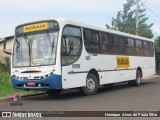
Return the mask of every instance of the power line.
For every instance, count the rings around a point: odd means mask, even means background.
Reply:
[[[147,0],[143,1],[144,2],[140,1],[143,6],[148,10],[151,12],[149,13],[153,13],[151,14],[155,16],[159,19],[155,20],[158,22],[159,25],[160,21],[159,23],[160,17],[160,16],[147,6],[145,3]]]
[[[148,7],[145,5],[144,5],[149,11],[153,13],[156,17],[160,19],[160,16]]]
[[[143,4],[148,1],[146,0],[145,1],[141,1],[142,3]]]
[[[158,5],[153,4],[149,2],[148,1],[149,4],[155,7],[156,7],[160,8],[160,6]]]
[[[160,1],[158,0],[153,0],[157,3],[160,3]]]
[[[160,16],[147,6],[143,3],[142,3],[149,11],[153,13],[156,17],[160,19]]]

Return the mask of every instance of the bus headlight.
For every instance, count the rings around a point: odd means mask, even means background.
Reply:
[[[46,75],[42,76],[41,75],[41,79],[44,79],[52,75],[53,73],[52,72]]]
[[[48,76],[52,75],[50,74],[52,73],[48,74]]]
[[[45,79],[46,78],[46,74],[45,76],[40,77],[43,79]]]

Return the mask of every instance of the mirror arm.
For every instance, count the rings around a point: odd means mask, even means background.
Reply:
[[[8,51],[3,50],[5,53],[11,55],[11,52],[6,52]]]

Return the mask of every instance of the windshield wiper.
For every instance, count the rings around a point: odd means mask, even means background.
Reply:
[[[51,38],[48,32],[46,32],[46,35],[47,39],[49,42],[51,46],[51,57],[53,53],[53,48],[55,48],[54,41],[55,41],[55,37],[53,37],[53,41]]]
[[[30,39],[25,35],[24,34],[24,39],[29,49],[29,55],[30,67],[31,65],[31,57],[32,47],[32,43],[34,38],[34,34],[32,39],[31,37]],[[27,42],[27,40],[28,40],[28,41]]]
[[[25,35],[24,34],[24,39],[26,43],[26,44],[29,48],[29,43],[30,39]]]
[[[20,44],[17,39],[16,37],[15,40],[18,45],[19,47],[20,45]]]
[[[53,44],[51,42],[51,38],[48,32],[46,32],[46,36],[48,41],[49,41],[50,44]]]
[[[53,56],[52,56],[53,55],[53,51],[54,51],[55,46],[54,44],[56,37],[53,36],[51,37],[48,32],[46,32],[46,37],[47,37],[47,39],[49,42],[51,46],[51,55],[50,56],[51,56],[50,59],[48,60],[48,63],[49,63]],[[53,37],[53,38],[52,38]]]

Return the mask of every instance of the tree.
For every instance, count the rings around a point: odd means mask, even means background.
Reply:
[[[158,70],[159,72],[160,68],[159,69],[160,65],[159,67],[160,63],[160,36],[158,36],[155,40],[155,51],[156,55],[155,53],[156,57],[156,70]]]
[[[160,36],[158,36],[155,40],[155,48],[156,52],[160,53]]]
[[[3,57],[5,58],[1,58],[0,63],[0,73],[3,72],[10,72],[10,63],[9,65],[10,61],[9,57]]]
[[[155,51],[157,56],[156,59],[160,61],[160,36],[158,36],[155,40]]]
[[[136,33],[136,9],[135,4],[136,6],[136,0],[127,0],[127,3],[123,5],[123,11],[119,11],[117,14],[116,18],[112,18],[112,22],[110,27],[110,25],[106,25],[107,28],[110,29],[117,30],[119,31],[128,33],[133,34],[135,35]],[[138,35],[143,37],[152,38],[153,38],[153,33],[151,28],[153,25],[153,23],[148,25],[147,23],[146,23],[149,18],[148,17],[147,18],[145,13],[146,9],[144,9],[140,8],[139,11],[139,28]]]

